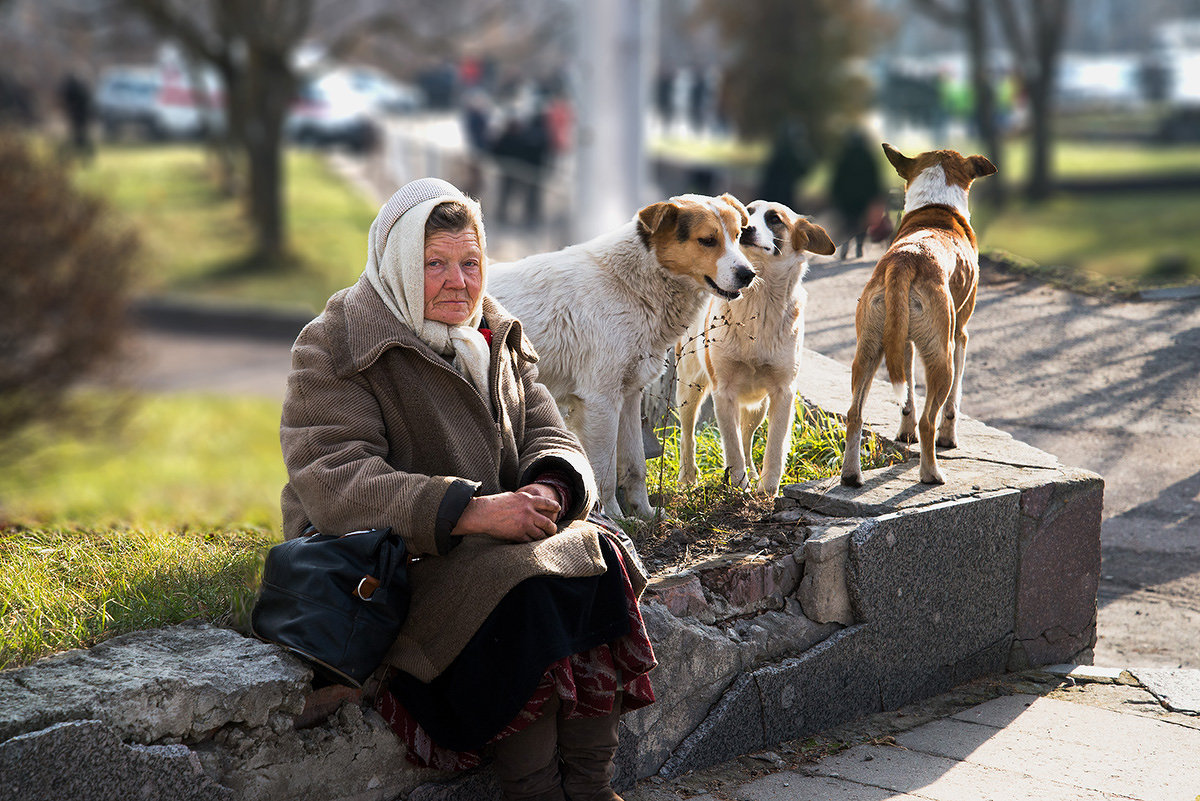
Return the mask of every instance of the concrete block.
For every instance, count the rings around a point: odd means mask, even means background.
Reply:
[[[660,603],[652,601],[642,605],[642,615],[650,638],[654,644],[658,666],[650,675],[656,695],[656,703],[623,716],[623,722],[641,743],[635,774],[640,777],[656,773],[679,742],[699,725],[727,688],[733,683],[743,666],[741,648],[718,629],[696,622],[686,622],[675,617]]]
[[[850,625],[855,621],[847,581],[847,569],[849,545],[852,527],[848,526],[833,527],[807,540],[804,546],[804,572],[796,595],[806,616],[817,622]]]
[[[1065,662],[1095,643],[1096,595],[1100,570],[1100,529],[1103,494],[1103,484],[1097,477],[1086,491],[1073,493],[1056,509],[1053,500],[1020,554],[1015,631],[1031,666]]]
[[[231,790],[216,783],[204,773],[196,755],[184,745],[146,746],[124,744],[113,730],[98,720],[57,723],[39,731],[18,735],[0,743],[0,798],[27,801],[123,801],[134,798],[146,801],[227,801],[235,796]]]
[[[275,712],[300,715],[312,676],[310,669],[280,648],[213,625],[186,625],[136,632],[108,640],[88,650],[71,651],[16,670],[0,672],[0,739],[40,729],[59,721],[97,719],[109,725],[121,739],[149,743],[171,738],[197,742],[228,723],[262,727]]]
[[[879,643],[865,626],[856,625],[840,631],[798,657],[760,668],[751,674],[758,685],[763,711],[764,743],[775,743],[809,734],[881,709],[877,678],[881,669]]]
[[[741,754],[761,748],[766,744],[764,737],[762,705],[757,682],[750,675],[742,675],[724,695],[701,725],[683,740],[658,773],[664,777],[674,778],[688,771],[725,761]]]
[[[848,569],[850,593],[858,616],[878,633],[882,656],[887,662],[879,677],[886,709],[938,692],[977,676],[1004,671],[1010,646],[1016,589],[1016,558],[1019,491],[1009,490],[979,498],[941,504],[921,511],[888,515],[863,524],[852,537]]]

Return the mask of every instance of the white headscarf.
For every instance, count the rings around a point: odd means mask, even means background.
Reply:
[[[452,360],[455,369],[472,383],[491,406],[489,385],[490,351],[487,342],[478,330],[482,316],[482,298],[486,285],[486,244],[481,210],[477,203],[448,182],[435,178],[422,178],[406,184],[384,204],[369,230],[368,255],[364,272],[371,284],[390,311],[435,351]],[[467,320],[456,326],[424,318],[424,296],[425,224],[432,210],[441,202],[456,201],[465,205],[471,213],[483,257],[480,294]]]

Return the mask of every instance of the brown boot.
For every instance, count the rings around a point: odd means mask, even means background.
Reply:
[[[555,694],[547,703],[541,716],[526,728],[495,743],[493,769],[500,783],[505,801],[564,801],[564,797],[556,752],[558,698]]]
[[[614,771],[613,760],[618,746],[618,728],[621,698],[619,694],[612,713],[600,718],[558,719],[558,747],[561,760],[562,782],[567,798],[571,801],[623,801],[610,787]]]

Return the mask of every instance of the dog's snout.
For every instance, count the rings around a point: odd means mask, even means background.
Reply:
[[[744,246],[749,245],[754,245],[756,242],[756,232],[752,226],[746,226],[741,229],[739,240],[739,244]]]
[[[747,286],[752,282],[756,275],[753,269],[748,266],[738,266],[734,272],[736,282],[739,287],[743,287]]]

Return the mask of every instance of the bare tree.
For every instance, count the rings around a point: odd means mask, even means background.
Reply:
[[[984,0],[913,0],[917,8],[935,20],[960,29],[963,33],[970,64],[969,71],[975,105],[974,116],[984,153],[999,169],[1003,166],[1003,145],[996,115],[996,93],[991,67],[990,41]],[[1005,196],[1005,182],[999,179],[1004,170],[1000,169],[997,178],[985,183],[981,190],[993,199],[1001,203]]]
[[[993,6],[997,13],[1029,104],[1031,129],[1031,157],[1026,192],[1031,199],[1039,200],[1048,197],[1053,187],[1052,161],[1055,82],[1069,16],[1070,0],[995,0]]]
[[[283,189],[282,131],[287,109],[295,93],[297,80],[292,67],[292,53],[309,31],[314,0],[206,0],[202,2],[182,0],[118,0],[127,9],[142,16],[165,35],[177,41],[192,56],[212,66],[222,77],[225,89],[226,127],[233,143],[244,153],[248,182],[248,208],[256,234],[255,264],[268,265],[280,263],[285,244]]]
[[[762,0],[752,3],[733,3],[710,0],[700,6],[702,13],[719,21],[719,28],[731,54],[725,70],[723,94],[729,113],[743,135],[771,138],[788,118],[801,115],[818,151],[828,152],[836,130],[867,109],[871,83],[858,65],[871,50],[885,23],[868,0],[846,0],[836,3],[825,0]]]
[[[971,76],[976,102],[975,117],[986,154],[997,166],[1001,166],[1000,137],[996,124],[994,84],[991,78],[988,52],[989,34],[988,9],[994,9],[996,25],[1003,33],[1019,81],[1028,99],[1031,130],[1029,172],[1026,178],[1026,193],[1032,199],[1044,199],[1053,189],[1052,157],[1055,80],[1068,25],[1070,0],[913,0],[916,7],[932,17],[963,29],[971,62]]]

